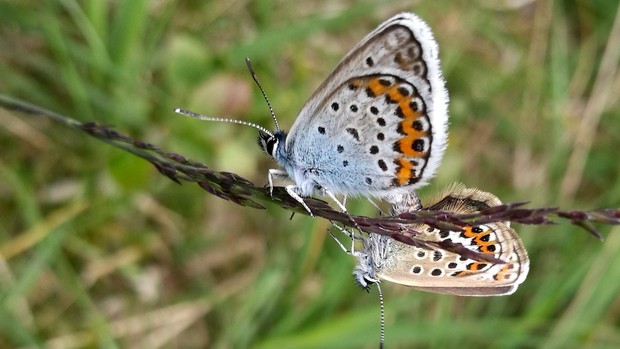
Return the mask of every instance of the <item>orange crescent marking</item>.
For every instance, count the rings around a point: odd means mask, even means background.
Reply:
[[[400,104],[404,99],[408,98],[402,94],[401,93],[398,89],[397,85],[392,85],[387,92],[388,95],[391,100]]]
[[[354,80],[351,84],[354,88],[358,88],[362,86],[363,84],[363,82],[361,80],[358,79]]]
[[[489,263],[474,262],[467,266],[467,267],[469,271],[478,271],[480,270],[488,264]]]
[[[496,280],[500,280],[504,275],[508,273],[509,267],[513,265],[513,263],[509,263],[509,264],[504,265],[497,274],[496,274],[492,277]]]
[[[403,158],[398,158],[399,163],[399,167],[396,175],[398,183],[402,185],[408,184],[410,179],[413,177],[412,168],[413,167],[411,163]]]
[[[494,254],[497,252],[495,251],[491,251],[488,247],[494,245],[494,242],[489,242],[487,243],[478,244],[480,247],[480,252],[487,254]]]
[[[420,137],[415,136],[406,136],[398,141],[400,152],[409,157],[424,157],[424,156],[426,152],[422,152],[414,150],[413,147],[413,142]]]
[[[467,270],[460,271],[453,274],[451,275],[456,276],[464,276],[469,274],[473,274],[476,272],[481,270],[489,264],[487,263],[477,262],[473,262],[467,265]]]
[[[399,103],[399,107],[401,111],[404,116],[405,121],[410,120],[411,120],[411,123],[420,116],[420,113],[412,110],[410,104],[411,98],[406,98],[398,101]]]
[[[409,105],[410,98],[406,99],[407,100],[400,101],[399,106],[400,110],[404,116],[404,120],[401,123],[403,132],[408,135],[415,135],[419,138],[427,134],[427,132],[421,131],[416,130],[413,126],[414,122],[422,115],[420,112],[416,112],[412,110],[410,104]]]
[[[368,86],[374,95],[377,96],[383,94],[388,90],[388,86],[383,85],[379,83],[379,79],[372,79],[368,84]]]
[[[464,228],[463,234],[467,237],[471,238],[475,238],[477,234],[478,233],[473,232],[473,227],[469,226],[468,226]]]

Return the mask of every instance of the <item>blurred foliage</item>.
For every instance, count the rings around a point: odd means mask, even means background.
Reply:
[[[284,128],[291,125],[300,107],[350,47],[383,20],[400,11],[414,11],[429,23],[437,38],[450,95],[450,145],[436,179],[421,193],[429,195],[456,181],[494,193],[505,202],[531,201],[533,206],[560,206],[566,210],[620,206],[620,166],[615,153],[619,147],[620,29],[617,3],[610,1],[362,1],[308,1],[299,3],[268,0],[231,3],[220,1],[30,1],[0,1],[0,91],[83,121],[97,121],[207,164],[210,168],[236,173],[256,183],[266,183],[267,169],[275,165],[255,146],[256,130],[236,125],[200,123],[171,113],[179,105],[205,114],[235,117],[272,127],[268,111],[245,68],[244,59],[250,57]],[[0,109],[0,298],[0,347],[296,348],[377,347],[379,321],[377,294],[361,292],[350,277],[353,261],[326,235],[327,221],[290,215],[273,207],[260,211],[237,206],[188,185],[179,186],[159,175],[148,163],[42,119],[25,119]],[[387,347],[462,348],[614,348],[619,346],[620,235],[613,229],[602,244],[571,226],[542,227],[516,226],[531,256],[531,274],[515,295],[495,298],[461,298],[416,292],[401,286],[385,284]],[[374,209],[363,200],[349,205],[355,214],[375,215]]]

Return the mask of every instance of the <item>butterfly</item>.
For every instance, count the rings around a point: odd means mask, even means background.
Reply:
[[[294,183],[285,187],[286,191],[312,213],[302,198],[318,194],[327,195],[346,211],[336,195],[385,199],[389,202],[397,201],[408,192],[425,184],[434,176],[447,144],[447,113],[448,95],[441,72],[437,44],[428,25],[413,13],[401,13],[387,20],[369,34],[350,51],[304,105],[288,133],[280,129],[275,118],[276,130],[272,132],[260,126],[236,120],[206,117],[180,109],[174,111],[201,119],[242,123],[259,129],[258,141],[261,148],[272,157],[283,169],[270,169],[268,179],[272,191],[274,177],[287,177]]]
[[[352,239],[352,247],[350,251],[332,234],[332,236],[344,251],[356,257],[358,262],[353,271],[354,280],[368,291],[371,285],[376,285],[379,292],[381,328],[380,335],[380,349],[384,346],[385,328],[383,298],[379,283],[383,280],[411,287],[422,291],[461,296],[499,296],[513,294],[526,278],[529,270],[529,259],[525,248],[520,238],[510,226],[510,222],[496,222],[485,224],[464,226],[460,229],[454,230],[438,229],[425,224],[414,224],[407,227],[416,232],[412,237],[417,244],[411,245],[402,243],[384,235],[371,234],[365,235],[355,235],[355,230],[350,231],[337,227],[343,231]],[[493,194],[472,188],[466,188],[461,185],[454,185],[439,196],[439,199],[423,208],[415,191],[410,192],[392,205],[392,214],[397,215],[407,212],[423,210],[441,211],[456,214],[469,214],[491,207],[501,205],[501,201]],[[461,253],[439,247],[443,242],[451,246],[462,246],[468,253]],[[355,250],[355,241],[361,241],[362,246],[361,250]],[[477,258],[473,256],[483,256],[487,258]]]
[[[498,296],[512,294],[526,278],[529,270],[529,259],[525,248],[519,236],[510,226],[510,222],[497,222],[485,224],[465,226],[459,230],[441,230],[421,223],[407,227],[417,232],[412,238],[420,243],[416,246],[402,243],[386,236],[374,234],[358,236],[348,233],[353,239],[362,241],[362,250],[349,252],[358,258],[358,263],[354,269],[354,278],[359,285],[366,288],[383,280],[412,287],[419,290],[437,293],[464,296]],[[493,194],[472,188],[456,185],[446,191],[440,199],[422,209],[459,214],[473,213],[491,207],[501,205],[501,201]],[[411,195],[393,208],[393,214],[399,214],[420,209],[417,195]],[[433,247],[442,242],[461,245],[473,253],[465,256],[456,252]],[[504,263],[494,263],[487,260],[474,258],[476,253]]]

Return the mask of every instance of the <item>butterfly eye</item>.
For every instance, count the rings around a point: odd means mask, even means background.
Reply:
[[[274,136],[266,133],[262,131],[259,131],[258,142],[260,148],[268,154],[272,156],[274,155],[274,152],[277,148],[278,141],[277,137]]]
[[[355,281],[360,287],[364,289],[368,292],[370,287],[379,281],[371,277],[367,268],[362,265],[358,265],[354,270],[353,274]]]
[[[372,278],[368,277],[364,277],[364,280],[366,284],[365,288],[368,293],[369,291],[370,286],[374,285],[374,284],[378,283],[378,281]]]

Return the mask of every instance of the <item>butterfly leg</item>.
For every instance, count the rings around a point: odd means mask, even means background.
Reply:
[[[328,231],[330,235],[336,242],[341,248],[344,252],[350,255],[351,253],[352,252],[346,249],[346,248],[341,241],[337,239],[333,233],[329,230]],[[342,228],[337,227],[340,229]]]
[[[369,198],[367,198],[368,202],[374,207],[378,210],[379,214],[379,216],[383,216],[384,214],[383,210],[380,208],[376,202]]]
[[[347,216],[353,224],[353,225],[357,230],[361,232],[362,231],[358,224],[357,223],[348,212],[344,204],[339,201],[332,192],[324,188],[320,188],[323,193],[323,194],[328,196],[337,204],[344,214],[348,215]],[[346,195],[344,198],[344,202],[346,202]],[[354,246],[354,242],[352,240],[352,247]],[[353,247],[352,249],[352,253],[354,253]]]
[[[297,201],[302,204],[303,208],[304,207],[311,217],[315,217],[310,209],[306,204],[301,196],[297,193],[298,189],[298,187],[294,185],[289,185],[285,187],[285,189],[290,196]]]
[[[279,178],[288,178],[288,176],[287,172],[282,170],[276,169],[269,169],[268,174],[268,180],[270,192],[271,197],[273,193],[273,187],[274,187],[273,183],[273,179],[274,177]]]
[[[335,196],[332,192],[324,188],[322,188],[323,193],[331,198],[339,207],[342,211],[342,212],[346,213],[347,211],[347,210],[343,203],[340,202]],[[345,198],[345,203],[346,201],[346,196]]]
[[[350,231],[346,229],[346,227],[342,227],[332,222],[333,225],[344,234],[350,238],[351,240],[351,249],[347,250],[341,242],[334,236],[332,232],[328,230],[330,234],[337,242],[340,246],[347,254],[352,255],[356,255],[355,250],[355,241],[363,241],[363,238],[359,236],[356,236],[353,230]]]
[[[379,212],[380,217],[381,216],[384,214],[383,212],[376,202],[369,198],[367,198],[367,199],[372,206],[376,208]],[[342,206],[346,207],[347,200],[347,196],[345,195],[342,200]],[[347,211],[345,210],[344,210],[345,212]]]

